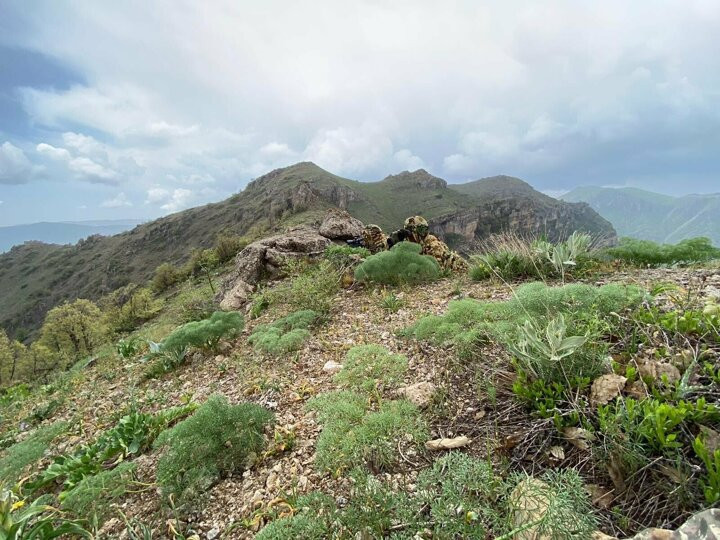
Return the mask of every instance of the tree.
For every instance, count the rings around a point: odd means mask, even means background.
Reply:
[[[93,302],[83,299],[79,299],[71,303],[66,303],[49,310],[42,328],[40,342],[49,349],[55,352],[63,359],[69,363],[88,355],[105,339],[106,333],[102,320],[102,314],[100,310]]]
[[[164,291],[172,287],[180,281],[182,277],[181,274],[176,267],[169,263],[163,263],[156,268],[152,282],[152,286],[155,291],[159,293]]]
[[[9,377],[10,370],[13,360],[13,353],[10,341],[4,329],[0,329],[0,385],[9,382],[10,376]]]

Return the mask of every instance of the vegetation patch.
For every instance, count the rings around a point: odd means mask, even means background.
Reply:
[[[308,328],[319,319],[319,314],[311,310],[302,310],[293,313],[270,324],[258,326],[248,340],[257,351],[272,355],[278,355],[293,351],[299,350],[310,335]]]
[[[713,246],[709,238],[699,237],[685,240],[675,244],[660,244],[647,240],[639,240],[631,238],[622,238],[618,246],[605,249],[603,254],[608,258],[621,261],[631,265],[640,266],[655,266],[698,263],[720,258],[720,249]]]
[[[16,483],[23,471],[26,467],[42,458],[52,441],[65,432],[66,432],[69,426],[64,422],[58,422],[51,425],[37,428],[28,438],[11,446],[5,451],[5,455],[0,460],[0,481],[6,485]]]
[[[440,276],[440,269],[438,263],[433,257],[420,254],[422,247],[418,244],[411,242],[400,242],[387,251],[383,251],[369,257],[355,269],[355,280],[387,285],[413,284],[437,280]]]
[[[216,395],[211,397],[193,415],[162,433],[156,442],[156,446],[162,449],[163,453],[157,465],[157,481],[165,497],[173,496],[177,502],[186,503],[194,500],[220,479],[230,473],[246,468],[252,456],[259,454],[264,445],[263,434],[266,426],[274,420],[271,412],[257,405],[248,403],[230,406],[226,398]]]
[[[427,439],[428,433],[427,427],[417,407],[405,400],[384,401],[372,410],[365,395],[350,391],[339,391],[320,395],[308,402],[308,408],[317,412],[318,419],[324,429],[318,438],[316,446],[316,462],[321,469],[337,474],[353,468],[366,466],[375,471],[391,469],[398,464],[400,458],[399,443],[403,440],[422,445]]]
[[[329,312],[333,298],[340,288],[340,279],[343,272],[332,262],[325,260],[315,263],[304,261],[289,260],[283,269],[288,278],[274,287],[266,289],[256,295],[254,300],[253,311],[254,315],[258,315],[262,310],[272,305],[285,305],[300,311],[310,310],[323,314]]]
[[[352,347],[348,352],[342,369],[335,377],[336,381],[341,385],[354,390],[367,392],[378,397],[378,400],[383,389],[390,388],[401,382],[404,375],[407,370],[408,362],[406,357],[398,354],[392,354],[384,347],[375,344]]]

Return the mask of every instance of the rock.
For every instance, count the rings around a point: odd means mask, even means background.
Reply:
[[[645,385],[641,380],[637,380],[632,383],[626,386],[625,391],[628,395],[638,400],[645,399],[648,395]]]
[[[412,403],[421,408],[428,406],[431,402],[436,388],[431,382],[421,382],[398,389],[398,393],[403,396]]]
[[[642,531],[633,537],[632,536],[632,540],[671,540],[683,538],[674,535],[674,531],[666,529],[652,528],[650,529],[646,529]],[[698,539],[702,537],[698,536],[693,536],[692,538]]]
[[[254,291],[254,287],[242,280],[238,280],[231,289],[224,294],[219,305],[222,310],[227,311],[238,310],[248,302],[251,296]]]
[[[328,360],[322,368],[325,372],[333,374],[338,372],[343,369],[343,365],[336,362],[332,360]]]
[[[594,434],[583,428],[573,427],[565,427],[563,430],[563,434],[568,441],[574,446],[581,450],[585,451],[589,449],[588,441],[592,441],[595,437]]]
[[[469,445],[472,441],[472,440],[465,436],[460,436],[453,438],[442,438],[429,441],[425,443],[425,448],[429,450],[441,450],[458,448]]]
[[[610,536],[600,531],[595,531],[591,536],[591,540],[618,540],[617,537]]]
[[[219,528],[215,527],[211,528],[206,534],[206,536],[207,540],[214,540],[219,536],[220,532]]]
[[[701,432],[704,436],[704,441],[707,449],[712,456],[716,450],[720,449],[720,433],[706,426],[702,425],[700,427]]]
[[[535,478],[528,478],[518,483],[510,495],[509,502],[511,510],[513,529],[519,529],[526,525],[542,519],[550,506],[551,490],[547,484]],[[550,538],[538,532],[537,527],[531,527],[521,532],[517,533],[513,536],[513,540],[546,540]]]
[[[319,228],[319,234],[331,240],[347,240],[361,236],[364,226],[362,222],[352,216],[347,212],[343,210],[331,209],[325,216]]]
[[[671,364],[661,362],[654,360],[646,360],[638,363],[638,373],[642,379],[648,377],[654,380],[662,380],[663,376],[666,376],[670,384],[677,382],[681,379],[681,375],[677,367]]]
[[[321,235],[315,230],[306,226],[300,226],[290,230],[284,234],[277,235],[256,241],[245,247],[235,258],[235,267],[233,273],[224,282],[216,295],[216,299],[224,309],[238,309],[247,303],[254,287],[262,277],[268,274],[274,275],[286,260],[296,258],[315,257],[321,255],[330,243],[329,239]]]
[[[615,374],[608,374],[598,377],[592,384],[590,395],[590,402],[593,406],[604,405],[610,402],[611,400],[620,395],[622,390],[627,382],[627,378],[623,376]]]
[[[606,509],[610,508],[615,498],[613,494],[613,491],[596,484],[586,484],[586,490],[590,496],[593,505],[599,508]]]

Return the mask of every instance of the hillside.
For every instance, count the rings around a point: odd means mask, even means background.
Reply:
[[[109,220],[97,222],[46,222],[0,227],[0,253],[7,251],[12,247],[28,241],[36,241],[55,244],[73,244],[91,235],[98,235],[109,236],[126,231],[141,223],[141,220]]]
[[[546,234],[552,241],[568,235],[575,229],[614,239],[613,227],[585,205],[560,202],[539,193],[517,178],[509,182],[500,179],[483,180],[462,186],[452,185],[422,170],[390,176],[377,183],[365,183],[338,177],[311,163],[305,162],[271,172],[253,181],[241,192],[223,201],[183,211],[138,226],[131,230],[111,237],[93,236],[73,246],[59,246],[35,242],[16,247],[0,257],[0,290],[6,291],[0,298],[0,325],[12,334],[23,328],[29,330],[37,328],[47,310],[67,299],[82,298],[95,299],[129,283],[142,283],[149,279],[157,266],[165,262],[176,264],[186,261],[192,249],[210,247],[219,233],[229,233],[256,238],[273,230],[297,223],[315,220],[330,206],[345,209],[365,223],[377,223],[387,231],[399,228],[408,215],[421,214],[430,220],[431,229],[458,247],[467,246],[491,233],[509,230],[528,235]]]
[[[688,195],[681,197],[674,197],[634,188],[605,188],[592,186],[577,188],[561,197],[565,201],[575,202],[582,201],[587,203],[601,215],[613,224],[619,235],[651,240],[663,243],[675,243],[681,240],[701,236],[709,237],[715,245],[720,244],[720,194]]]

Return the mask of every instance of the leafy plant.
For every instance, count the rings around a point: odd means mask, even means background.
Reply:
[[[438,279],[440,275],[439,265],[433,257],[420,254],[422,247],[418,244],[411,242],[400,242],[387,251],[383,251],[369,257],[355,269],[355,280],[388,285],[411,284],[426,282]]]
[[[404,301],[400,298],[394,293],[390,292],[390,293],[384,292],[381,298],[380,304],[383,309],[391,313],[395,313],[401,309],[404,305]]]
[[[332,299],[340,288],[340,279],[342,272],[334,264],[327,260],[322,260],[316,264],[300,261],[288,261],[284,267],[285,273],[290,277],[273,288],[266,289],[255,299],[259,309],[263,305],[285,304],[297,310],[310,310],[323,314],[329,311],[332,303]]]
[[[310,336],[309,327],[319,319],[319,314],[311,310],[302,310],[293,313],[268,325],[259,325],[248,339],[249,343],[254,345],[255,349],[266,354],[277,355],[300,349],[305,340]]]
[[[321,395],[309,401],[308,408],[317,411],[318,419],[324,429],[318,438],[316,446],[316,462],[320,468],[337,474],[342,471],[365,465],[375,470],[385,470],[393,467],[399,459],[398,442],[406,438],[417,444],[422,444],[427,438],[427,428],[416,407],[408,401],[403,400],[382,402],[376,411],[371,410],[367,399],[364,395],[348,391],[339,391]]]
[[[365,248],[361,247],[344,246],[340,245],[332,244],[325,249],[324,258],[332,263],[336,268],[343,269],[350,267],[359,259],[364,259],[370,256],[370,251]]]
[[[720,448],[711,452],[702,438],[698,436],[693,440],[693,448],[696,454],[702,461],[705,466],[707,474],[705,479],[701,480],[701,486],[707,504],[711,506],[720,501]]]
[[[43,497],[35,500],[28,504],[12,491],[2,487],[0,491],[0,537],[4,540],[46,540],[63,537],[70,535],[86,538],[93,538],[91,534],[76,521],[72,521],[61,517],[57,509],[45,504],[49,497]]]
[[[156,446],[164,450],[157,466],[157,480],[165,497],[173,496],[178,502],[185,503],[192,501],[225,475],[245,468],[251,456],[259,454],[264,444],[263,436],[264,428],[274,420],[272,413],[258,405],[247,403],[232,406],[223,396],[213,395],[191,416],[170,429],[163,432],[156,442]]]
[[[164,292],[177,284],[183,279],[183,275],[176,267],[169,263],[163,263],[155,269],[151,285],[154,291],[158,293]]]
[[[116,350],[121,357],[127,359],[132,358],[141,350],[143,346],[143,342],[137,337],[131,337],[133,338],[123,339],[119,340],[116,346]]]
[[[619,245],[605,250],[604,255],[610,258],[623,261],[629,264],[641,266],[650,266],[669,265],[681,263],[688,263],[703,262],[720,258],[720,249],[713,247],[709,238],[699,237],[681,241],[677,244],[658,244],[652,241],[627,238],[621,238]]]

